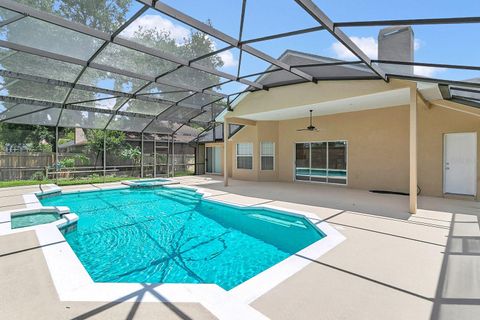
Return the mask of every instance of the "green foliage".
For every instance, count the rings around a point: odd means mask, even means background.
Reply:
[[[93,28],[111,33],[124,23],[130,12],[134,0],[82,0],[18,0],[16,1],[38,9]],[[160,28],[139,27],[132,35],[132,40],[149,47],[153,47],[184,59],[189,60],[214,51],[215,45],[211,37],[201,32],[193,30],[183,41],[178,41],[172,34]],[[47,34],[57,41],[50,41],[51,52],[63,52],[71,44],[83,42],[82,36],[66,35],[65,30],[53,24],[42,23],[37,21],[28,24],[13,23],[4,27],[3,34],[4,40],[21,43],[26,36],[41,43]],[[131,68],[139,73],[146,73],[153,66],[166,71],[172,69],[173,63],[158,58],[153,64],[150,56],[117,46],[107,46],[111,59],[108,63]],[[45,90],[45,86],[34,83],[28,85],[15,79],[4,77],[4,87],[9,91],[6,95],[61,102],[65,97],[65,90]],[[30,56],[29,63],[22,63],[21,56],[1,60],[4,70],[17,70],[20,64],[25,73],[54,78],[54,74],[61,79],[78,73],[78,66],[66,64],[44,70],[41,65],[37,67]],[[201,88],[219,84],[220,80],[218,76],[188,68],[181,68],[169,75],[170,81]],[[89,150],[99,155],[103,150],[103,131],[90,130],[91,133],[87,135]],[[90,112],[79,112],[75,115],[95,127],[104,125],[105,114],[97,114]],[[126,87],[140,87],[135,81],[142,83],[141,80],[118,76],[113,85],[115,90],[124,91]],[[218,54],[197,61],[204,66],[217,69],[222,67],[224,63]],[[53,134],[43,144],[36,136],[30,143],[33,149],[41,151],[54,147]],[[119,145],[115,140],[122,140],[120,135],[110,132],[107,136],[107,152],[116,152]],[[31,121],[44,121],[47,115],[54,115],[55,108],[41,112],[30,114]],[[90,69],[92,83],[99,83],[108,77],[107,73]],[[152,114],[152,103],[141,103],[135,106],[135,112]],[[83,99],[95,99],[95,92],[87,92]],[[172,94],[168,98],[177,101],[184,95],[179,92],[178,97]],[[59,145],[69,141],[70,135],[59,140]],[[18,134],[18,138],[23,144],[22,136]],[[157,84],[161,92],[163,85]],[[122,109],[128,111],[129,105]],[[87,53],[89,48],[84,48]],[[0,17],[6,13],[0,13]]]
[[[125,133],[118,131],[113,131],[92,129],[87,132],[87,148],[89,152],[96,153],[103,152],[104,144],[104,136],[106,139],[106,143],[105,147],[107,152],[116,154],[120,151],[123,144],[125,140]]]
[[[32,180],[41,181],[45,180],[45,176],[44,172],[40,171],[38,171],[34,173],[31,178]]]
[[[79,165],[84,165],[88,164],[89,160],[90,159],[86,156],[82,154],[76,154],[74,157],[76,161],[76,163],[81,164]]]
[[[140,149],[137,147],[133,147],[129,145],[123,149],[120,154],[120,156],[124,159],[131,160],[133,165],[131,171],[131,175],[133,175],[135,170],[135,166],[136,166],[140,163],[142,154]]]
[[[120,156],[124,159],[131,160],[134,165],[139,163],[141,159],[141,152],[140,148],[136,147],[133,147],[129,145],[123,149],[120,153]]]
[[[179,177],[186,176],[194,175],[194,172],[192,171],[175,171],[175,177]]]
[[[61,168],[63,167],[67,168],[71,168],[75,166],[75,159],[73,157],[69,157],[59,161],[59,163]]]
[[[119,177],[111,176],[101,177],[97,175],[96,177],[81,178],[69,179],[59,179],[57,185],[61,186],[68,185],[77,185],[98,183],[109,182],[116,182],[126,180],[136,179],[138,177]],[[55,180],[35,180],[22,180],[4,181],[0,181],[0,188],[20,186],[36,185],[40,184],[55,183]]]
[[[75,132],[73,129],[69,128],[64,128],[63,131],[63,137],[58,139],[58,144],[61,145],[62,145],[71,141],[74,141],[75,139]]]
[[[59,186],[72,185],[91,184],[107,182],[116,182],[120,181],[133,179],[133,177],[114,177],[106,176],[105,179],[102,175],[102,177],[98,176],[99,177],[68,179],[60,179],[57,184]]]
[[[55,138],[51,128],[43,126],[24,125],[9,123],[0,123],[0,143],[2,146],[9,145],[19,148],[26,147],[31,151],[43,152],[52,151],[52,146],[54,143]]]
[[[51,183],[51,181],[47,180],[40,181],[38,180],[14,180],[10,181],[0,181],[0,188],[12,187],[21,186],[35,185],[42,184]]]
[[[205,126],[203,126],[197,123],[189,122],[191,123],[188,123],[189,126],[195,129],[201,130],[205,129]]]
[[[77,165],[84,165],[88,163],[89,162],[89,158],[82,154],[76,154],[76,155],[69,157],[67,157],[59,161],[60,168],[72,168],[76,166]]]
[[[58,15],[70,20],[87,25],[93,28],[108,32],[112,32],[125,22],[129,7],[133,0],[107,0],[103,1],[93,0],[85,0],[81,1],[75,0],[64,0],[60,1],[54,0],[18,0],[16,1],[38,9]]]

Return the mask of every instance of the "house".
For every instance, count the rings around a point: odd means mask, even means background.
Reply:
[[[217,165],[215,172],[224,174],[226,185],[229,178],[256,181],[276,181],[332,184],[352,188],[390,192],[410,193],[410,212],[416,212],[416,194],[440,197],[451,194],[477,198],[479,175],[478,135],[480,130],[480,110],[472,103],[462,104],[451,98],[452,94],[446,87],[434,82],[413,80],[408,77],[393,77],[387,82],[379,78],[367,67],[359,63],[339,64],[333,59],[288,50],[278,59],[307,71],[318,79],[317,83],[303,82],[286,72],[262,75],[257,81],[269,87],[269,91],[255,91],[243,94],[232,104],[233,110],[221,113],[216,120],[231,125],[243,125],[242,129],[222,143],[215,141],[205,143],[207,160]],[[393,60],[401,63],[382,66],[385,70],[395,69],[397,74],[413,74],[412,66],[402,65],[402,61],[413,61],[413,33],[410,27],[399,26],[381,30],[379,34],[379,60]]]

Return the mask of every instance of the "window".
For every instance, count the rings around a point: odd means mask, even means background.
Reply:
[[[261,170],[274,170],[275,145],[273,142],[261,142],[260,147],[260,160]]]
[[[253,169],[253,147],[252,143],[238,143],[236,146],[237,165],[237,169]]]
[[[295,176],[296,180],[320,182],[326,183],[347,184],[347,141],[329,141],[327,142],[318,142],[296,143]]]

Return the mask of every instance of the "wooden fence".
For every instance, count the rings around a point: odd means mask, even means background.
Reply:
[[[54,168],[55,160],[55,153],[51,152],[41,152],[37,153],[31,152],[17,152],[13,153],[0,153],[0,180],[4,181],[9,180],[24,180],[31,179],[36,172],[41,172],[42,176],[52,176],[48,173],[57,170]],[[72,172],[68,177],[74,177],[87,176],[91,174],[95,174],[102,175],[103,163],[101,156],[94,167],[95,157],[87,155],[89,162],[81,165],[77,160],[74,168],[66,168],[64,169]],[[109,157],[107,154],[107,170],[111,172],[116,171],[119,175],[140,174],[140,165],[132,165],[131,161],[117,157]],[[182,171],[194,171],[194,155],[186,154],[175,154],[175,169],[177,172]],[[157,174],[163,174],[167,172],[166,165],[167,161],[166,154],[157,154]],[[146,176],[153,174],[153,155],[144,153],[144,171]],[[80,153],[59,153],[59,160],[69,157],[75,157],[75,155]],[[170,154],[170,166],[172,166],[172,157]],[[76,174],[75,171],[81,171]]]
[[[55,160],[55,154],[50,152],[41,152],[37,153],[29,152],[18,152],[14,153],[0,153],[0,180],[17,180],[30,179],[35,172],[41,171],[44,175],[48,167],[53,165]]]

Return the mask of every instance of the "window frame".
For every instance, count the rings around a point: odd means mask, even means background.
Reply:
[[[254,167],[254,160],[253,143],[251,142],[237,142],[235,146],[235,158],[236,162],[235,167],[237,170],[246,170],[253,171]],[[251,157],[251,168],[239,168],[238,165],[238,158],[240,157]],[[249,155],[239,155],[238,153],[238,149],[239,145],[241,145],[244,144],[250,145],[251,154]]]
[[[329,140],[322,140],[300,141],[295,141],[293,145],[294,145],[293,160],[293,181],[299,182],[316,183],[335,185],[342,186],[348,186],[349,182],[349,141],[346,139],[333,139]],[[301,180],[297,179],[296,175],[296,144],[310,144],[309,159],[310,167],[311,169],[311,144],[314,143],[323,143],[323,142],[327,143],[327,167],[326,169],[327,173],[325,177],[327,181],[321,182],[323,181],[315,181],[311,180],[310,175],[308,180]],[[340,169],[331,169],[328,167],[329,163],[329,158],[328,143],[331,142],[344,142],[346,150],[345,159],[345,164],[346,170]],[[340,179],[345,180],[345,183],[330,182],[329,180],[328,171],[345,171],[345,178],[330,178],[333,179]]]
[[[276,151],[276,147],[275,142],[269,141],[261,141],[259,145],[260,149],[259,153],[260,163],[259,162],[260,170],[263,171],[275,171],[276,165],[276,159],[275,155]],[[262,161],[263,157],[272,157],[273,161],[273,165],[272,169],[264,169],[262,165]],[[262,145],[267,143],[272,145],[273,149],[272,147],[273,153],[270,155],[264,155]]]

